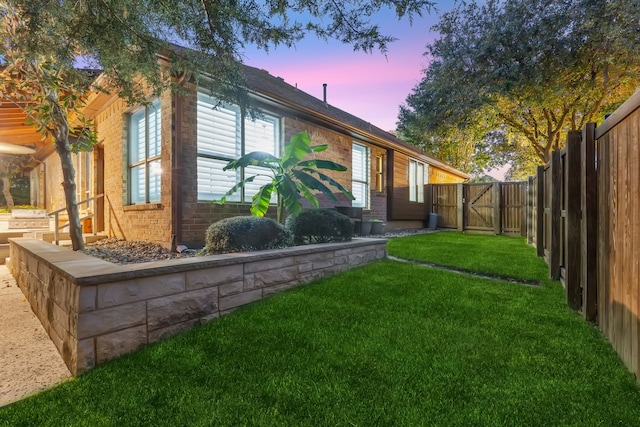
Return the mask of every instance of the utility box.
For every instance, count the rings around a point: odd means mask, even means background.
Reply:
[[[430,213],[428,219],[428,229],[432,230],[436,230],[438,225],[438,215],[434,213]]]

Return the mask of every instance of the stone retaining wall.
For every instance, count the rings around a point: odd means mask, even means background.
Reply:
[[[73,375],[77,375],[99,364],[132,351],[141,346],[193,327],[243,305],[256,301],[274,293],[369,262],[386,257],[386,241],[381,239],[359,239],[346,243],[311,245],[278,250],[188,258],[127,265],[118,265],[37,240],[17,238],[11,240],[9,268]]]

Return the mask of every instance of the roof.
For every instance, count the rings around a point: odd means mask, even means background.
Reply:
[[[401,140],[394,135],[375,126],[368,122],[329,104],[287,83],[281,78],[275,77],[262,69],[244,65],[245,78],[249,89],[254,91],[275,101],[279,104],[289,105],[293,109],[306,113],[328,124],[332,124],[359,137],[379,145],[390,147],[421,159],[427,163],[464,178],[470,178],[467,174],[458,170],[438,159],[425,153],[413,146]]]
[[[25,149],[20,147],[32,148],[35,152],[32,157],[38,161],[27,165],[27,169],[47,157],[55,151],[53,140],[50,136],[43,137],[37,130],[35,126],[30,124],[25,110],[27,103],[23,102],[16,103],[0,97],[0,143],[4,147],[0,150],[0,154],[3,152],[8,153],[10,150],[9,145],[16,146],[15,151],[21,151],[26,153]],[[86,72],[90,78],[95,78],[101,74],[101,70],[89,69],[81,69],[80,71]]]

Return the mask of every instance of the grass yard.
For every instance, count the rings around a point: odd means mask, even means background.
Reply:
[[[561,426],[631,426],[640,424],[640,389],[601,334],[565,307],[560,284],[546,282],[540,287],[521,286],[385,260],[264,300],[174,338],[153,345],[91,371],[56,388],[0,409],[1,426],[165,426],[235,426],[239,425],[328,426]],[[491,268],[502,275],[546,275],[546,268],[522,239],[440,233],[391,241],[394,255],[408,247],[460,245],[458,262],[469,268],[467,259],[477,255],[470,248],[482,247],[499,254],[507,244],[509,257]],[[514,269],[514,263],[531,267]]]
[[[427,262],[495,276],[537,281],[546,280],[546,273],[549,269],[543,261],[535,256],[535,249],[525,244],[524,239],[519,237],[486,235],[487,234],[470,234],[448,231],[390,240],[388,244],[388,253],[397,257]]]

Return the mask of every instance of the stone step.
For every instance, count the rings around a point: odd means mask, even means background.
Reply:
[[[12,219],[8,221],[8,229],[21,229],[42,228],[50,228],[50,223],[49,219]]]

